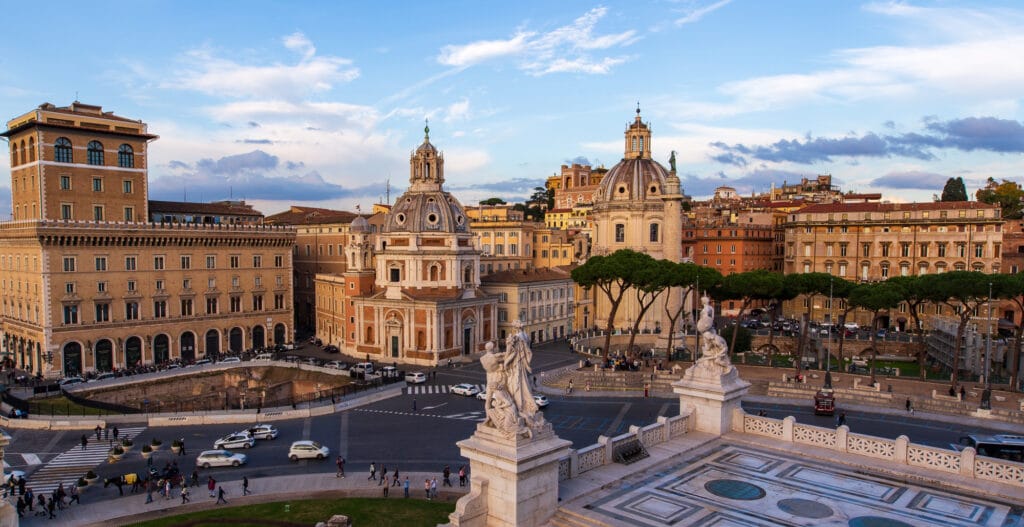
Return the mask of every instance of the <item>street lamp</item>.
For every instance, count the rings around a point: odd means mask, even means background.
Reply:
[[[826,347],[826,371],[825,378],[826,380],[824,388],[832,388],[831,383],[830,367],[832,330],[837,328],[834,327],[835,323],[834,319],[833,302],[833,278],[830,276],[830,283],[829,302],[828,306],[829,312],[829,324],[830,324]]]
[[[991,403],[990,399],[991,395],[990,366],[990,356],[992,340],[992,293],[993,285],[991,281],[989,282],[988,305],[988,337],[986,343],[984,365],[985,389],[981,401],[980,409],[991,409]]]

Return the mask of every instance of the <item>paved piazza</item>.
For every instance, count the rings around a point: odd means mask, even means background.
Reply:
[[[598,500],[593,493],[584,507],[595,521],[616,525],[656,526],[671,525],[727,527],[752,526],[827,526],[862,527],[956,526],[1022,526],[1023,506],[903,482],[862,471],[855,471],[743,446],[724,444],[715,448],[706,456],[656,471],[646,482],[638,483],[636,478],[626,478],[613,488],[609,487]]]

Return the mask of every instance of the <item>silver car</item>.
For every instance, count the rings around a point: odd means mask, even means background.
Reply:
[[[196,465],[203,468],[208,468],[216,466],[230,466],[237,467],[247,463],[247,456],[240,453],[235,453],[225,450],[208,450],[202,452],[197,456]]]
[[[255,439],[276,439],[279,433],[275,427],[269,424],[259,424],[251,427],[246,431]]]
[[[251,448],[255,442],[252,435],[251,435],[247,431],[230,434],[215,441],[214,445],[214,449]]]

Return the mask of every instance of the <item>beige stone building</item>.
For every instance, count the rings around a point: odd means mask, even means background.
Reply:
[[[472,231],[476,235],[481,252],[480,263],[480,271],[481,275],[508,270],[527,269],[533,266],[533,234],[536,229],[544,227],[541,223],[525,220],[524,213],[507,205],[485,205],[466,207],[465,213],[469,220]]]
[[[514,331],[513,324],[517,320],[522,322],[523,329],[530,337],[532,342],[543,342],[565,337],[575,331],[574,319],[575,299],[575,284],[570,275],[571,267],[555,267],[514,270],[508,270],[482,277],[481,288],[498,299],[498,338],[502,341]]]
[[[891,277],[929,274],[957,270],[967,270],[994,273],[1000,272],[1003,249],[1003,223],[998,206],[975,202],[929,202],[923,203],[842,203],[810,205],[789,214],[785,229],[785,246],[784,269],[786,274],[795,273],[824,272],[853,281],[879,281]],[[828,308],[825,302],[816,302],[812,309],[812,320],[824,321]],[[804,298],[787,303],[787,312],[805,313]],[[885,322],[902,329],[907,325],[906,316],[899,316]],[[868,314],[860,313],[855,315],[858,323],[869,323]],[[928,309],[926,315],[943,314],[933,309]]]
[[[291,248],[294,240],[294,229],[235,222],[233,207],[211,208],[211,204],[178,204],[172,207],[186,215],[209,217],[209,222],[148,222],[146,154],[151,135],[144,124],[78,102],[61,108],[48,104],[10,121],[4,134],[11,148],[14,221],[0,223],[0,298],[0,345],[5,358],[30,371],[50,377],[184,359],[292,340]],[[156,208],[168,209],[167,201]]]

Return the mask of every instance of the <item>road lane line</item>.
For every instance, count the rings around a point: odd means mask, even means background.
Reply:
[[[624,403],[622,407],[610,425],[605,431],[602,435],[608,436],[612,436],[615,431],[619,428],[620,424],[628,412],[632,408],[633,403]]]

